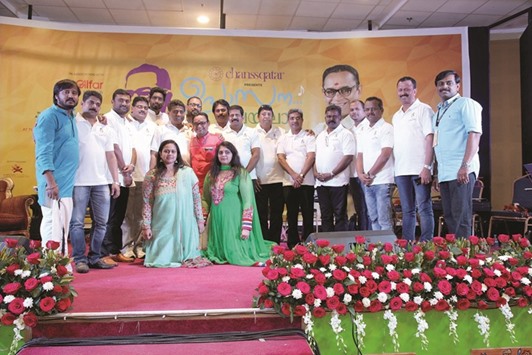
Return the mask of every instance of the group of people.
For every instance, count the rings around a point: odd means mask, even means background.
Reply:
[[[132,97],[128,91],[119,88],[112,94],[112,111],[100,116],[101,93],[89,90],[83,93],[80,112],[74,114],[81,92],[74,80],[62,80],[54,85],[54,105],[39,114],[34,131],[39,202],[43,209],[42,240],[55,239],[65,245],[69,234],[77,272],[86,273],[91,268],[107,269],[143,257],[144,265],[152,267],[205,266],[212,262],[251,265],[263,262],[269,257],[271,246],[280,243],[285,206],[288,224],[287,245],[291,248],[312,233],[314,218],[314,190],[319,198],[322,231],[348,230],[347,195],[351,193],[357,215],[357,229],[392,229],[391,192],[394,183],[398,187],[403,215],[403,238],[415,240],[417,212],[420,216],[421,240],[433,238],[434,222],[430,195],[432,182],[438,178],[446,223],[450,231],[461,237],[468,236],[471,228],[471,198],[474,182],[478,175],[478,144],[481,133],[481,106],[473,100],[459,96],[460,77],[454,70],[444,71],[436,75],[435,84],[442,101],[436,112],[416,98],[416,79],[406,76],[397,81],[397,91],[401,106],[392,119],[393,126],[383,119],[383,101],[374,96],[359,100],[361,88],[358,72],[350,65],[336,65],[323,72],[323,93],[327,104],[323,124],[304,130],[304,114],[298,107],[287,112],[288,129],[273,126],[274,111],[270,105],[259,106],[257,127],[245,126],[243,108],[220,98],[211,106],[215,121],[211,124],[200,97],[190,97],[186,103],[176,99],[170,101],[163,113],[166,91],[158,87],[151,88],[149,97]],[[89,204],[92,222],[89,251],[86,255],[84,223]],[[299,212],[302,216],[302,232],[298,226]]]

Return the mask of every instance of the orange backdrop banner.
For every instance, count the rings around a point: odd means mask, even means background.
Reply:
[[[137,95],[147,95],[150,87],[157,85],[169,90],[167,103],[172,99],[186,100],[189,96],[199,96],[203,101],[203,110],[210,114],[213,101],[221,98],[244,107],[247,125],[255,126],[258,107],[263,104],[272,105],[275,113],[274,124],[286,127],[286,112],[291,108],[301,108],[305,116],[305,127],[310,128],[323,120],[326,103],[322,90],[322,75],[325,68],[338,64],[349,64],[359,71],[362,88],[360,97],[377,96],[384,100],[384,117],[389,120],[400,105],[395,90],[397,79],[406,75],[418,79],[418,98],[434,107],[439,100],[433,82],[436,74],[443,69],[454,69],[463,74],[464,92],[468,91],[469,78],[466,29],[447,29],[428,31],[390,31],[330,34],[216,31],[181,31],[173,33],[140,33],[143,29],[135,28],[127,33],[119,33],[116,27],[99,28],[95,33],[94,27],[52,24],[18,20],[15,24],[2,18],[0,22],[0,102],[2,109],[2,127],[0,135],[0,176],[10,176],[16,181],[16,193],[30,193],[35,182],[34,171],[34,148],[32,131],[38,112],[52,105],[52,91],[54,83],[63,78],[75,79],[83,91],[90,89],[100,91],[104,98],[101,112],[105,114],[111,107],[111,95],[116,88],[124,88]]]

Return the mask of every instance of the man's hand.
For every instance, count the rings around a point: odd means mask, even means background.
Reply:
[[[241,239],[244,240],[245,240],[249,239],[250,231],[246,229],[243,229],[241,235]]]
[[[111,186],[111,197],[115,199],[119,197],[120,195],[120,186],[118,184],[114,183],[112,183]]]

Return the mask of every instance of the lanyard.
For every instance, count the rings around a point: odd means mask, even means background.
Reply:
[[[450,107],[453,103],[459,99],[459,97],[457,97],[451,101],[446,107],[441,114],[441,117],[440,114],[440,108],[437,113],[436,123],[436,127],[438,127],[441,120],[445,114],[446,112]]]

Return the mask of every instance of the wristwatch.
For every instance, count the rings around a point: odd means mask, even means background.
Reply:
[[[427,170],[432,171],[432,166],[430,165],[424,164],[423,167],[424,168],[429,169]]]

